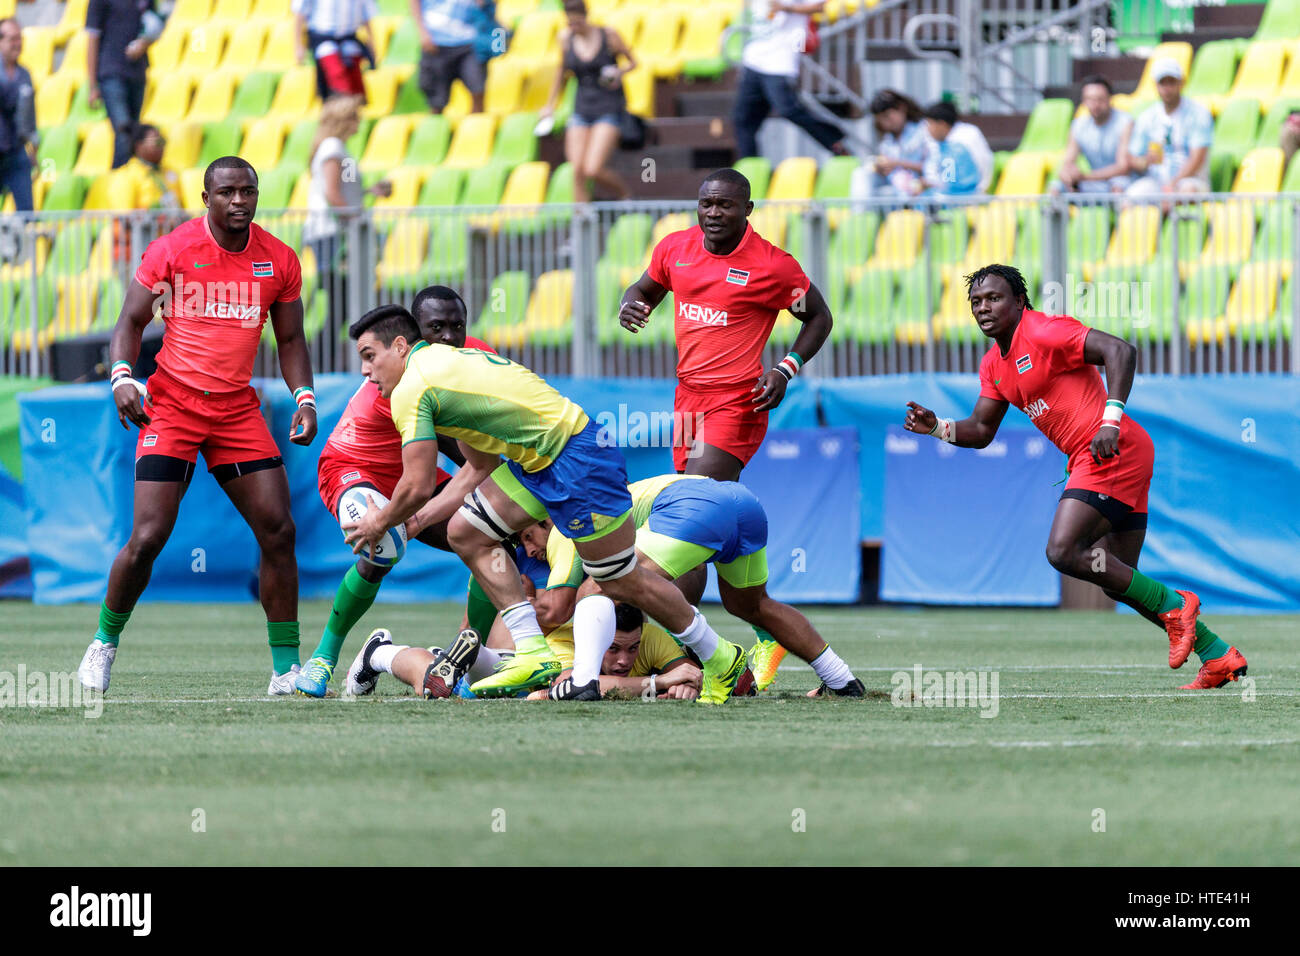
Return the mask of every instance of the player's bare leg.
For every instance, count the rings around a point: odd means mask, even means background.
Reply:
[[[229,480],[222,487],[253,532],[260,549],[259,597],[267,617],[268,642],[270,647],[275,675],[287,675],[299,662],[298,572],[294,548],[296,531],[291,514],[286,471],[282,466],[252,472]],[[287,693],[293,693],[290,682]]]
[[[175,524],[180,502],[188,486],[185,482],[136,481],[134,491],[132,534],[115,558],[111,568],[105,598],[101,605],[97,630],[84,655],[77,676],[84,687],[102,692],[107,690],[120,635],[136,603],[148,584],[154,562],[169,538]]]

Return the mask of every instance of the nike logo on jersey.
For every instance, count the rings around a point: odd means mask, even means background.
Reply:
[[[693,263],[687,262],[676,261],[675,264],[676,267],[685,267],[693,265]]]
[[[1000,384],[1000,378],[994,379],[993,385],[994,383],[995,387],[996,385]]]
[[[192,267],[196,269],[201,269],[216,264],[214,263],[201,263],[195,262]]]

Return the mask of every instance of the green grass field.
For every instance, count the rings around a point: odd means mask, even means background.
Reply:
[[[774,693],[716,708],[667,701],[570,704],[417,700],[386,675],[374,696],[362,700],[264,698],[270,662],[258,606],[152,604],[138,609],[124,637],[109,695],[98,720],[77,709],[0,708],[0,864],[1093,864],[1285,864],[1300,851],[1293,801],[1300,786],[1300,658],[1296,617],[1218,617],[1209,622],[1249,657],[1251,683],[1213,692],[1178,692],[1196,671],[1195,657],[1176,674],[1166,667],[1164,637],[1136,617],[1076,612],[816,609],[809,616],[875,694],[867,700],[807,700],[815,675],[788,657]],[[95,609],[6,603],[0,671],[74,671],[94,626]],[[975,708],[893,707],[890,675],[918,664],[928,669],[993,669],[1000,679],[996,718]],[[459,607],[377,605],[349,638],[335,687],[368,629],[383,624],[405,643],[443,643],[459,621]],[[303,606],[305,658],[329,606],[319,600]],[[751,644],[747,630],[715,607],[709,615],[727,637]],[[195,810],[201,810],[206,832],[194,832]]]

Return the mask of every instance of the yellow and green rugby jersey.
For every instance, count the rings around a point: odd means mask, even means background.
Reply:
[[[698,480],[706,477],[695,475],[669,474],[644,479],[630,484],[628,489],[633,501],[633,526],[639,528],[645,525],[650,515],[654,501],[658,494],[675,482],[683,480]]]
[[[584,575],[582,563],[571,541],[556,528],[552,527],[548,536],[546,549],[547,553],[547,561],[550,571],[546,586],[547,590],[559,587],[577,588],[582,582]]]
[[[392,416],[404,444],[447,435],[485,453],[502,455],[518,463],[525,471],[536,472],[550,465],[569,441],[589,424],[587,414],[530,370],[498,355],[478,350],[420,342],[408,354],[406,369],[391,397]]]
[[[681,648],[661,626],[646,618],[643,626],[641,640],[637,655],[629,673],[628,677],[644,677],[665,672],[669,667],[687,658]],[[546,634],[547,644],[560,660],[563,669],[572,669],[574,653],[573,621],[571,621]]]

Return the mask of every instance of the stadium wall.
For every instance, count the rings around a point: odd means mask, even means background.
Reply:
[[[1142,378],[1135,383],[1129,407],[1156,443],[1157,460],[1143,570],[1177,587],[1195,589],[1211,611],[1300,611],[1300,520],[1292,504],[1300,494],[1300,471],[1293,454],[1300,445],[1300,381],[1287,376]],[[974,375],[920,375],[796,381],[772,420],[772,440],[797,449],[787,461],[757,458],[746,477],[772,514],[773,589],[791,599],[852,601],[858,593],[845,585],[859,560],[846,529],[871,542],[885,538],[885,442],[889,426],[898,426],[909,398],[947,415],[964,415],[979,393]],[[129,532],[135,431],[125,432],[117,421],[104,383],[46,388],[19,396],[23,509],[17,507],[17,485],[8,486],[6,536],[0,536],[0,567],[25,545],[16,525],[26,522],[25,546],[32,568],[31,589],[37,603],[101,600],[109,564]],[[212,479],[199,475],[186,495],[173,537],[161,555],[147,597],[152,600],[244,600],[253,595],[257,551],[251,534]],[[301,591],[305,597],[329,597],[350,560],[316,492],[315,465],[321,445],[357,384],[354,376],[325,375],[316,381],[322,432],[310,449],[283,443],[298,533]],[[554,384],[619,433],[632,480],[671,469],[667,437],[674,382],[663,379],[554,379]],[[393,573],[381,594],[387,600],[458,599],[463,593],[466,572],[454,557],[416,546]],[[287,435],[293,403],[280,382],[269,382],[267,392],[273,435]],[[822,447],[797,431],[812,428],[841,443],[829,466],[806,461]],[[790,573],[788,557],[812,541],[825,560]],[[1024,517],[1028,527],[1045,526],[1054,492]],[[1005,423],[1008,428],[1029,428],[1026,417],[1012,408]],[[1001,514],[988,519],[987,535],[1004,531]],[[945,508],[945,500],[922,500],[916,507]],[[1041,562],[1045,530],[1036,553],[1025,559]],[[1005,594],[989,592],[990,603],[1006,603]],[[980,521],[981,509],[972,509],[965,520]]]

